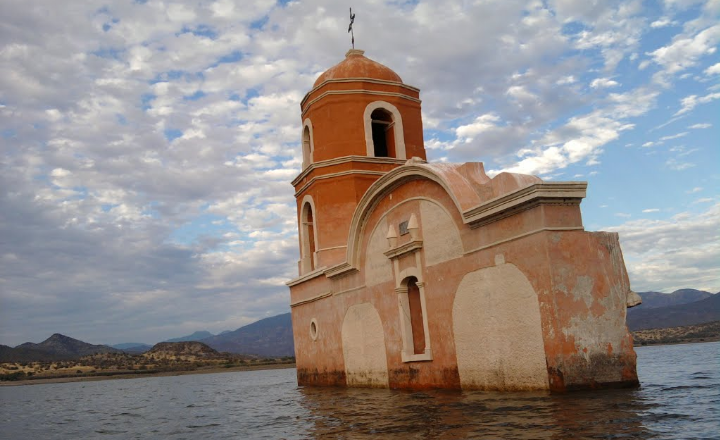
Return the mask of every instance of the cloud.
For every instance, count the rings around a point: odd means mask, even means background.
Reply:
[[[31,7],[22,2],[5,2],[0,27],[0,237],[4,237],[0,257],[0,343],[38,342],[57,330],[95,343],[155,341],[202,329],[218,332],[288,310],[288,292],[283,282],[297,275],[297,224],[293,189],[288,183],[301,169],[299,102],[321,72],[341,60],[347,48],[346,11],[333,1],[277,2],[264,0],[197,2],[130,2],[80,3],[72,9],[57,1],[36,0]],[[693,74],[684,81],[706,81],[718,68],[702,63],[718,43],[709,5],[685,15],[674,13],[687,5],[672,4],[663,12],[641,2],[553,2],[360,2],[374,17],[356,22],[368,56],[395,69],[407,83],[421,88],[426,145],[431,160],[455,162],[485,160],[487,169],[534,173],[553,178],[575,175],[597,176],[621,137],[629,135],[651,111],[666,112],[655,103],[669,99],[668,91],[642,77],[627,76],[627,66],[656,65],[661,71]],[[689,119],[695,106],[716,100],[715,89],[679,88],[683,100],[678,115]],[[682,21],[661,31],[674,34],[663,48],[650,45],[648,16]],[[689,165],[678,150],[665,167],[678,170]],[[687,122],[693,130],[704,124]]]
[[[672,135],[664,136],[660,138],[660,141],[664,141],[676,139],[686,136],[689,133],[687,132],[682,132]]]
[[[660,28],[677,25],[677,21],[671,20],[667,17],[661,17],[661,18],[655,21],[650,24],[651,28]]]
[[[720,204],[715,204],[699,214],[684,212],[665,220],[655,220],[643,219],[633,220],[618,226],[603,228],[619,233],[624,256],[628,269],[632,288],[636,291],[672,291],[690,286],[713,292],[720,290],[720,279],[715,262],[720,260]]]
[[[704,129],[712,127],[712,124],[708,123],[697,123],[699,124],[694,124],[690,126],[687,127],[690,129]]]
[[[716,46],[720,40],[720,25],[716,25],[707,28],[692,36],[680,36],[675,38],[671,44],[659,48],[648,54],[656,64],[660,65],[663,69],[658,79],[663,82],[669,76],[687,69],[697,64],[700,59],[704,56],[712,54],[716,52]]]
[[[656,208],[653,208],[649,209],[645,209],[641,211],[644,213],[648,213],[659,212],[660,210]]]
[[[678,158],[671,158],[666,161],[666,166],[670,169],[676,171],[683,171],[696,166],[696,164],[694,163],[679,160]]]
[[[596,78],[591,82],[590,87],[593,88],[607,88],[616,87],[620,85],[619,83],[613,80],[611,80],[607,78]]]
[[[705,75],[709,75],[707,76],[713,75],[720,74],[720,63],[717,63],[709,67],[704,70]]]
[[[674,116],[682,115],[691,111],[699,104],[705,104],[710,102],[714,100],[720,99],[720,91],[715,93],[711,93],[701,97],[699,97],[696,95],[690,95],[686,97],[681,99],[681,109],[676,112]]]
[[[710,198],[701,198],[692,202],[692,204],[698,204],[709,203],[714,201],[714,199]]]

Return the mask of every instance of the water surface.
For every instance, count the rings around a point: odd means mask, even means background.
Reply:
[[[156,438],[179,439],[305,439],[309,438],[346,439],[442,439],[468,438],[537,439],[614,439],[618,438],[687,439],[717,438],[720,430],[720,343],[638,347],[638,372],[643,387],[635,390],[611,390],[562,394],[435,391],[417,392],[390,390],[297,387],[294,369],[257,371],[4,387],[0,387],[0,439],[139,439]]]

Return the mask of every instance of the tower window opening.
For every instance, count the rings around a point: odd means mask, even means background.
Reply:
[[[310,272],[315,270],[315,262],[316,244],[314,226],[313,210],[311,205],[308,203],[304,204],[301,218],[302,234],[302,266],[304,273]]]
[[[303,130],[302,139],[303,166],[304,169],[312,163],[311,140],[311,135],[309,126],[306,125]]]
[[[381,108],[372,111],[371,118],[372,136],[373,140],[375,157],[395,157],[394,132],[394,122],[391,113]]]

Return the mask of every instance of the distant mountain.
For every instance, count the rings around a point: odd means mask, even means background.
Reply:
[[[712,293],[694,289],[680,289],[669,294],[657,292],[638,292],[642,299],[642,304],[629,309],[629,313],[634,313],[640,310],[686,304],[702,300],[712,296]]]
[[[250,354],[269,357],[274,356],[294,356],[294,345],[292,327],[291,314],[287,313],[263,319],[232,331],[201,340],[218,351],[242,354]]]
[[[191,341],[182,341],[180,342],[162,342],[155,345],[150,350],[143,354],[144,357],[151,357],[157,359],[179,359],[194,360],[200,358],[217,358],[222,356],[217,351],[206,344],[201,342]]]
[[[110,347],[115,348],[119,350],[123,350],[136,347],[146,346],[151,349],[151,346],[143,343],[122,343],[120,344],[115,344]]]
[[[651,329],[639,330],[632,333],[634,346],[658,344],[678,343],[701,342],[720,341],[720,321],[706,323],[697,325],[656,329]]]
[[[3,346],[0,350],[0,362],[50,361],[76,359],[80,357],[97,353],[111,353],[120,352],[119,350],[105,345],[94,345],[66,336],[56,333],[44,341],[38,344],[28,342],[20,345],[14,348]]]
[[[627,319],[628,328],[633,331],[648,329],[676,327],[694,325],[720,320],[720,294],[711,294],[707,298],[694,302],[663,307],[640,309],[628,314]]]
[[[122,343],[120,344],[116,344],[112,346],[112,347],[122,351],[129,354],[140,354],[146,352],[152,348],[150,345],[142,343]]]
[[[198,341],[215,336],[215,335],[207,331],[197,331],[193,333],[193,334],[176,338],[169,339],[162,342],[175,342],[194,341]]]

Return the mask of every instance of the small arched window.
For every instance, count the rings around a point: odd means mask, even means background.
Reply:
[[[308,167],[313,161],[312,155],[313,153],[313,149],[312,132],[310,120],[306,120],[303,125],[302,140],[302,149],[303,161],[302,168],[304,169]]]
[[[301,265],[303,274],[315,270],[316,266],[316,242],[313,209],[311,202],[304,202],[301,214]]]
[[[432,354],[428,323],[427,310],[424,287],[424,283],[414,275],[404,277],[397,289],[402,341],[402,351],[401,356],[403,362],[427,361],[433,359]]]

